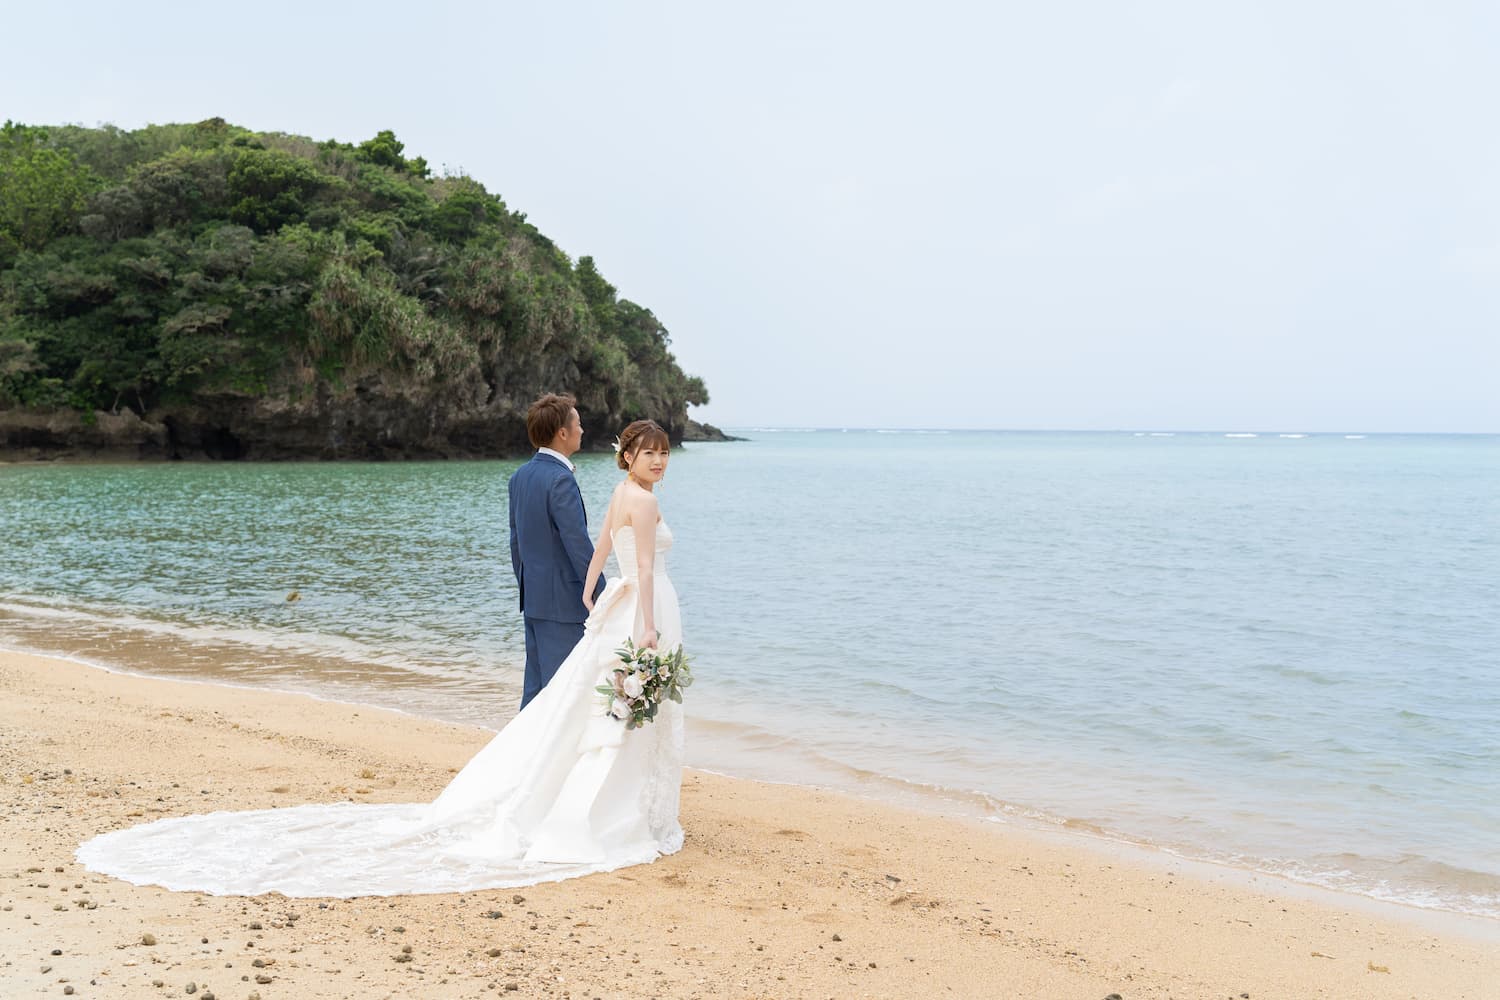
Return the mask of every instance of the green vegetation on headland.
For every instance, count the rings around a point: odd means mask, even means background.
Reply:
[[[572,391],[596,447],[632,418],[655,418],[678,440],[689,428],[687,406],[708,401],[703,380],[684,374],[673,357],[666,329],[650,310],[618,296],[587,255],[573,260],[497,196],[466,175],[436,177],[388,131],[358,145],[253,131],[215,120],[141,128],[30,127],[7,122],[0,133],[0,451],[214,458],[500,456],[526,452],[524,409],[542,391]]]

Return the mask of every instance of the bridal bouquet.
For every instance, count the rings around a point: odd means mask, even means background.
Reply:
[[[628,637],[626,643],[615,652],[622,664],[609,670],[605,679],[596,689],[604,698],[605,714],[625,722],[627,730],[638,728],[654,720],[661,704],[668,699],[678,703],[683,701],[681,690],[691,685],[692,677],[689,662],[681,646],[667,653],[648,648],[637,648]]]

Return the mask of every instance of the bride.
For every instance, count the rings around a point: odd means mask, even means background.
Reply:
[[[668,651],[682,643],[678,601],[663,562],[673,536],[660,517],[653,487],[665,475],[670,442],[660,426],[645,419],[630,424],[621,435],[617,463],[627,473],[612,495],[583,593],[591,594],[612,550],[620,570],[592,605],[583,636],[547,686],[463,768],[431,804],[315,804],[291,808],[181,816],[104,834],[81,845],[76,856],[89,869],[137,884],[222,895],[283,894],[290,897],[340,897],[450,892],[536,884],[643,863],[680,850],[684,838],[678,820],[683,734],[681,708],[664,701],[654,722],[636,730],[607,715],[596,687],[627,639]]]

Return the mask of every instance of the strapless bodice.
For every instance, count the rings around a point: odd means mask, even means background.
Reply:
[[[616,529],[613,533],[613,552],[622,577],[632,581],[638,577],[636,536],[633,528],[629,526]],[[664,576],[666,569],[665,555],[672,545],[673,539],[672,533],[664,521],[659,521],[656,526],[655,543],[654,576]]]

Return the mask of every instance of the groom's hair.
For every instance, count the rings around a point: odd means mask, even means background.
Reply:
[[[570,412],[576,407],[576,400],[572,395],[548,393],[542,396],[532,403],[528,411],[526,420],[528,436],[533,446],[539,448],[549,446],[558,432],[568,424]]]

